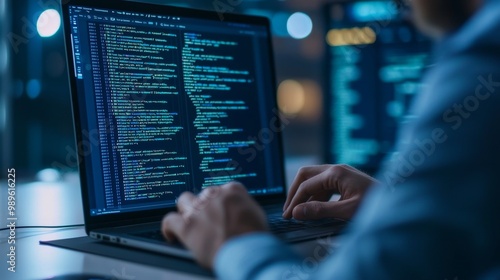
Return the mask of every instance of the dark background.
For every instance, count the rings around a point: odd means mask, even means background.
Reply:
[[[36,31],[36,23],[39,16],[45,9],[57,7],[54,0],[18,0],[14,1],[0,0],[1,40],[0,54],[1,88],[1,103],[0,129],[2,136],[2,169],[15,167],[18,174],[26,178],[36,174],[39,170],[50,167],[54,161],[63,163],[73,159],[75,146],[73,132],[69,89],[64,49],[62,29],[58,30],[52,37],[41,38]],[[239,1],[167,1],[146,1],[148,2],[166,4],[212,10],[225,9],[238,13],[265,15],[272,19],[278,83],[291,78],[303,84],[305,97],[305,103],[285,131],[285,150],[288,155],[322,155],[322,131],[321,126],[323,70],[323,64],[325,49],[324,32],[324,21],[321,9],[324,1],[254,1],[246,0],[234,6],[229,5]],[[300,40],[294,39],[287,34],[286,21],[291,14],[298,11],[306,13],[311,17],[314,25],[313,32],[307,38]]]

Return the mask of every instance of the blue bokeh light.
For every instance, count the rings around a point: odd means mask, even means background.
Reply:
[[[287,23],[287,30],[289,34],[292,38],[299,39],[303,39],[310,35],[312,31],[313,27],[313,24],[311,19],[307,14],[300,12],[296,12],[289,17]]]
[[[34,99],[38,98],[41,92],[41,82],[37,79],[33,79],[29,81],[28,81],[26,89],[27,94],[30,99]]]

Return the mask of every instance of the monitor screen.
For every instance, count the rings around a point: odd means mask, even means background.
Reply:
[[[370,173],[376,173],[384,158],[392,153],[398,127],[413,117],[408,112],[411,101],[420,92],[421,78],[427,66],[431,44],[430,40],[419,33],[412,24],[404,18],[404,11],[392,1],[351,1],[327,5],[328,29],[327,37],[328,49],[328,85],[326,106],[327,156],[328,162],[349,164]]]
[[[78,116],[83,140],[80,144],[85,160],[85,174],[89,195],[90,215],[98,215],[173,207],[180,194],[185,191],[198,192],[205,188],[236,180],[245,184],[251,194],[258,196],[284,193],[281,154],[281,142],[272,129],[279,126],[279,118],[276,111],[271,49],[267,24],[249,24],[184,16],[86,7],[71,4],[68,11],[74,67],[71,71],[75,81]]]

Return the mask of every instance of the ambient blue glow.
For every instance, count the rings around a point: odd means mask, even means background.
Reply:
[[[36,24],[38,33],[42,37],[49,37],[54,35],[59,29],[61,25],[61,19],[60,15],[58,11],[53,9],[48,9],[41,13],[41,14],[38,19]]]
[[[357,2],[352,5],[351,15],[355,20],[365,22],[371,21],[388,20],[392,19],[396,16],[398,12],[396,6],[392,2],[388,1],[377,1],[373,2]]]
[[[273,17],[273,13],[272,12],[268,10],[256,9],[247,9],[246,8],[245,13],[251,15],[255,15],[265,17],[269,19],[271,19]]]
[[[301,39],[305,38],[311,34],[313,28],[313,24],[311,19],[307,14],[299,12],[292,14],[289,18],[287,22],[287,30],[291,37],[297,39]]]
[[[6,71],[7,69],[8,64],[9,60],[9,54],[7,44],[6,42],[0,42],[0,72]]]
[[[18,79],[13,82],[13,89],[12,94],[13,92],[14,97],[18,98],[21,97],[24,91],[24,85],[23,81]]]
[[[290,15],[290,14],[283,12],[278,12],[272,16],[272,22],[271,27],[274,34],[274,35],[282,37],[288,37],[287,26],[287,21]]]

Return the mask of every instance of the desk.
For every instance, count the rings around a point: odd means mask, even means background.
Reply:
[[[85,273],[102,275],[122,279],[209,279],[205,277],[194,276],[188,274],[120,260],[43,245],[39,245],[39,240],[53,240],[84,236],[85,232],[83,227],[64,229],[16,229],[16,273],[7,271],[8,266],[6,263],[9,245],[7,243],[8,231],[0,232],[0,253],[1,257],[0,279],[44,279],[66,274]],[[80,190],[77,178],[68,178],[64,182],[48,183],[18,183],[16,187],[16,213],[18,226],[33,225],[52,225],[83,224],[83,217]],[[294,249],[302,255],[307,256],[313,256],[314,249],[324,245],[321,239],[294,245]],[[3,228],[7,220],[7,192],[5,180],[0,186],[0,221]],[[308,160],[300,160],[290,166],[291,179],[299,166],[305,164]],[[334,245],[331,240],[329,240],[329,244]]]

